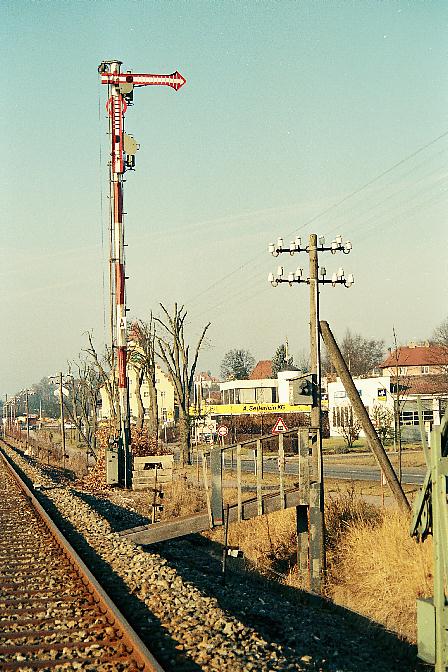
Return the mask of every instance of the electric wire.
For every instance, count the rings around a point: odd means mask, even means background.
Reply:
[[[99,143],[99,175],[100,197],[100,217],[101,239],[101,257],[102,261],[101,265],[102,273],[102,289],[103,335],[104,342],[106,343],[106,295],[105,280],[104,257],[105,253],[104,244],[104,211],[103,200],[104,196],[103,191],[103,180],[102,182],[103,166],[102,148],[101,137],[101,92],[99,81],[97,82],[98,96],[98,121]]]
[[[418,148],[354,190],[315,215],[286,235],[286,237],[295,235],[306,227],[328,214],[381,180],[381,179],[444,138],[448,136],[448,129],[428,142]],[[189,299],[189,306],[202,296],[227,280],[260,258],[265,252],[260,252],[255,255],[199,292],[199,293]]]
[[[415,192],[407,199],[404,209],[402,204],[398,204],[393,212],[388,211],[379,215],[373,214],[369,217],[359,224],[359,218],[384,205],[392,199],[401,194],[409,190],[409,185],[405,185],[385,198],[380,200],[358,216],[358,221],[356,225],[358,231],[374,219],[376,225],[362,232],[368,234],[357,238],[358,243],[370,236],[373,232],[383,228],[391,222],[393,223],[405,216],[409,217],[409,210],[411,215],[416,213],[426,206],[445,198],[446,194],[438,192],[419,204],[413,206],[412,202],[428,191],[426,187]],[[212,306],[205,308],[198,313],[193,312],[193,318],[196,319],[205,314],[211,314],[231,300],[233,305],[239,305],[245,301],[238,301],[240,295],[247,294],[248,289],[260,280],[257,278],[251,282],[245,283],[244,287],[232,292],[230,296],[225,297]],[[430,180],[433,176],[439,174],[439,170],[434,170],[430,173],[422,176],[412,184],[413,189],[419,183]],[[406,177],[413,173],[420,167],[430,162],[435,157],[431,157],[405,173],[401,178]],[[436,181],[431,182],[430,189],[435,188],[446,179],[446,175],[442,174]],[[247,301],[258,295],[262,290],[250,295],[247,299]],[[445,149],[435,155],[440,156],[445,151]],[[220,321],[219,315],[213,322]],[[241,266],[233,272],[235,272],[243,267]],[[384,215],[388,215],[385,220]]]

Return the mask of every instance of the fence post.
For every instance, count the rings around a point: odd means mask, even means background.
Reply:
[[[257,504],[258,516],[263,514],[262,487],[263,469],[263,454],[262,443],[259,438],[256,443],[256,478],[257,500]]]
[[[296,507],[296,523],[297,545],[297,560],[299,576],[304,582],[308,572],[309,556],[309,522],[308,518],[309,514],[310,488],[309,457],[309,429],[298,429],[299,476],[299,485],[300,489],[303,494],[302,501],[308,503]]]
[[[281,502],[281,509],[285,509],[284,481],[284,460],[285,462],[283,434],[278,434],[278,457],[279,479],[279,491]]]
[[[237,466],[237,480],[238,514],[238,521],[240,522],[242,519],[242,482],[241,484],[242,476],[241,453],[241,444],[237,444],[236,454]]]
[[[222,525],[224,521],[223,510],[222,483],[222,452],[220,447],[216,446],[211,449],[211,463],[212,497],[211,496],[212,511],[213,525]]]

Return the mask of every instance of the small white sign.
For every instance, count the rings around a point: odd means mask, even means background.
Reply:
[[[226,426],[222,425],[223,426],[219,426],[217,431],[218,431],[219,436],[223,437],[228,435],[228,429]]]

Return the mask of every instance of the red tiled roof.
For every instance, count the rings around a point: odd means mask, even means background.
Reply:
[[[272,378],[272,360],[260,360],[256,365],[250,374],[248,379],[255,380]]]
[[[422,366],[429,365],[438,366],[436,365],[444,366],[448,365],[448,347],[435,345],[428,346],[418,346],[412,347],[406,346],[400,347],[396,350],[392,351],[378,367],[383,368],[398,366]]]
[[[448,394],[448,375],[442,374],[440,375],[405,376],[399,378],[400,388],[404,394],[408,395],[427,394]],[[391,383],[395,383],[397,378],[391,378]]]

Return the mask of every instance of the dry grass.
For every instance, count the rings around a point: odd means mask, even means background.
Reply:
[[[368,526],[372,528],[379,524],[382,518],[381,510],[377,506],[368,503],[363,499],[355,494],[354,486],[352,485],[345,490],[340,490],[326,498],[325,518],[326,528],[326,546],[328,557],[328,562],[330,566],[334,564],[340,556],[344,538],[349,530],[355,527],[362,525]]]
[[[328,570],[327,593],[335,602],[361,613],[395,631],[412,642],[416,642],[416,598],[432,595],[432,540],[419,544],[409,536],[409,519],[394,509],[382,509],[365,501],[350,488],[333,494],[326,500],[326,539]],[[299,577],[296,562],[295,511],[287,510],[231,525],[229,531],[229,544],[241,548],[250,566],[257,571],[275,577],[283,583],[300,588],[307,587],[306,577]],[[215,530],[208,534],[214,541],[223,542],[223,530]]]
[[[416,598],[432,595],[432,548],[431,539],[419,545],[409,535],[409,520],[390,506],[384,510],[366,501],[353,485],[340,485],[337,490],[327,494],[326,512],[328,577],[327,594],[336,602],[363,614],[397,632],[412,642],[416,640]],[[230,525],[228,543],[242,549],[249,568],[294,587],[307,587],[307,577],[298,577],[296,560],[297,546],[295,530],[295,511],[291,509]],[[181,478],[165,488],[163,519],[194,513],[205,509],[205,497],[202,489]],[[212,540],[222,544],[224,529],[218,528],[204,534]],[[235,499],[236,491],[230,488],[226,490],[227,500]]]
[[[333,599],[340,604],[354,609],[381,623],[412,641],[416,640],[416,598],[432,595],[432,548],[431,539],[419,545],[409,535],[409,519],[395,510],[388,510],[381,517],[380,521],[362,520],[348,526],[346,532],[341,538],[336,557],[330,569],[329,591]]]
[[[190,515],[202,511],[206,508],[205,492],[185,479],[181,477],[163,486],[164,494],[164,507],[162,519],[165,520],[181,516]]]
[[[76,478],[83,478],[88,472],[86,460],[86,452],[84,448],[84,451],[79,451],[71,453],[69,457],[66,462],[66,467],[73,472]]]

